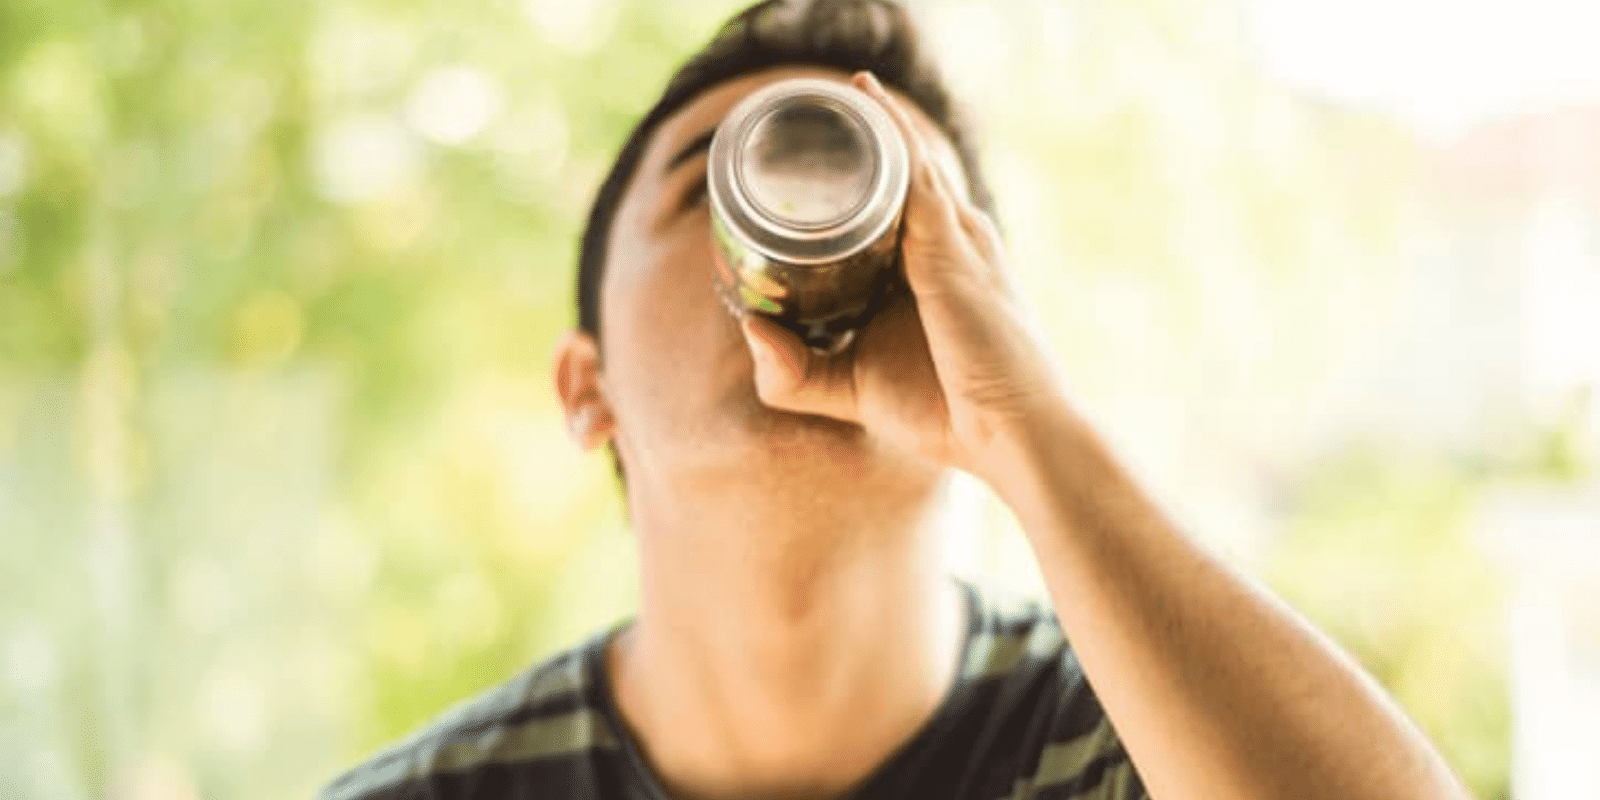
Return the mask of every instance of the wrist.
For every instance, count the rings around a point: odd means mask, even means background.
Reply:
[[[1143,496],[1091,425],[1064,400],[1023,416],[1017,424],[996,437],[977,474],[1012,511],[1030,537],[1037,531],[1073,528],[1099,520],[1135,513]]]
[[[1091,435],[1089,428],[1064,397],[1054,396],[1040,399],[1027,407],[1005,415],[991,425],[991,432],[984,451],[977,459],[971,472],[990,485],[999,496],[1009,501],[1008,492],[1035,481],[1046,468],[1046,459],[1062,456],[1062,451],[1082,447],[1081,439]]]

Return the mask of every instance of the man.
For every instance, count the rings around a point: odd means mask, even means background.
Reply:
[[[1465,793],[1423,737],[1358,669],[1301,619],[1177,532],[1076,413],[1041,341],[1017,310],[977,165],[902,8],[886,1],[765,2],[740,15],[678,74],[632,135],[599,194],[584,238],[579,281],[579,328],[559,343],[556,382],[573,437],[586,449],[611,444],[640,548],[640,613],[447,715],[327,788],[325,798],[644,798],[682,800],[765,798],[1461,798]],[[909,291],[881,310],[846,354],[816,357],[785,330],[757,318],[734,319],[713,292],[705,171],[707,135],[739,99],[774,81],[802,75],[850,83],[892,114],[911,147],[913,170],[901,245]],[[1018,514],[1035,552],[1054,605],[1008,604],[994,593],[944,576],[932,522],[941,486],[952,467],[980,477]]]

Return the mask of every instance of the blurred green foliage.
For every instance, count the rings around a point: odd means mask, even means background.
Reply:
[[[0,566],[0,640],[11,668],[0,688],[0,794],[31,798],[304,797],[336,771],[458,701],[628,612],[635,602],[632,547],[607,461],[569,448],[548,383],[550,345],[571,322],[576,238],[591,195],[625,133],[679,61],[740,4],[729,2],[490,0],[464,3],[10,0],[0,6],[0,524],[10,556]],[[1319,397],[1381,341],[1344,327],[1337,311],[1390,295],[1410,190],[1411,143],[1385,121],[1298,98],[1269,83],[1249,60],[1236,6],[1198,0],[1019,2],[1007,12],[955,1],[924,4],[986,139],[1021,282],[1042,309],[1072,308],[1048,325],[1086,396],[1160,478],[1273,466],[1268,578],[1390,685],[1485,798],[1507,794],[1509,725],[1494,576],[1464,534],[1473,501],[1498,475],[1450,457],[1299,435]],[[1582,472],[1558,436],[1534,474]]]
[[[1509,775],[1504,764],[1510,724],[1509,696],[1505,693],[1507,640],[1497,573],[1470,540],[1476,498],[1485,487],[1486,473],[1456,461],[1423,454],[1400,454],[1376,442],[1361,442],[1307,466],[1306,476],[1283,501],[1288,509],[1283,541],[1271,562],[1267,576],[1288,602],[1320,623],[1386,686],[1450,759],[1479,797],[1510,797]]]

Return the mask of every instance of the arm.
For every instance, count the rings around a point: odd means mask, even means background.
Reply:
[[[1333,799],[1466,798],[1466,794],[1432,746],[1371,680],[1332,643],[1270,594],[1214,558],[1174,527],[1117,463],[1093,432],[1062,403],[1025,420],[997,448],[984,476],[1016,513],[1029,537],[1061,621],[1090,680],[1152,796],[1160,800],[1201,797]]]
[[[913,169],[901,248],[905,273],[916,302],[891,303],[879,312],[848,354],[824,358],[808,351],[791,333],[754,317],[743,321],[759,395],[770,406],[858,423],[886,446],[971,472],[990,483],[1023,521],[1063,626],[1093,687],[1155,800],[1214,797],[1247,800],[1459,800],[1467,795],[1425,738],[1340,650],[1270,595],[1223,565],[1173,527],[1072,409],[1042,341],[1019,310],[1004,267],[1003,246],[991,223],[944,177],[930,153],[939,140],[864,73],[854,83],[885,106],[907,138]]]

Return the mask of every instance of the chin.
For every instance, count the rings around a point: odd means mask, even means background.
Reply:
[[[730,471],[754,479],[758,473],[777,476],[786,481],[814,481],[820,484],[869,480],[898,480],[926,470],[925,463],[884,447],[883,443],[859,425],[827,417],[784,411],[762,404],[751,386],[730,391],[719,405],[721,422],[707,428],[701,465],[721,474]]]
[[[715,487],[725,492],[734,486],[796,498],[804,495],[828,508],[866,496],[894,505],[892,498],[920,498],[937,487],[941,471],[926,462],[888,448],[859,425],[816,415],[795,414],[763,406],[752,397],[748,406],[722,416],[721,424],[710,427],[691,450],[680,453],[677,476],[696,487]]]
[[[842,481],[853,487],[863,486],[865,482],[919,480],[927,465],[904,454],[889,449],[859,425],[821,416],[786,412],[763,406],[763,411],[747,430],[746,450],[741,457],[746,469],[755,469],[757,464],[798,481],[808,474],[819,484],[836,484]]]
[[[767,409],[767,424],[754,432],[761,443],[777,452],[801,458],[831,456],[846,458],[855,456],[868,457],[876,454],[872,439],[862,427],[855,424],[816,415],[798,414],[772,409]]]

